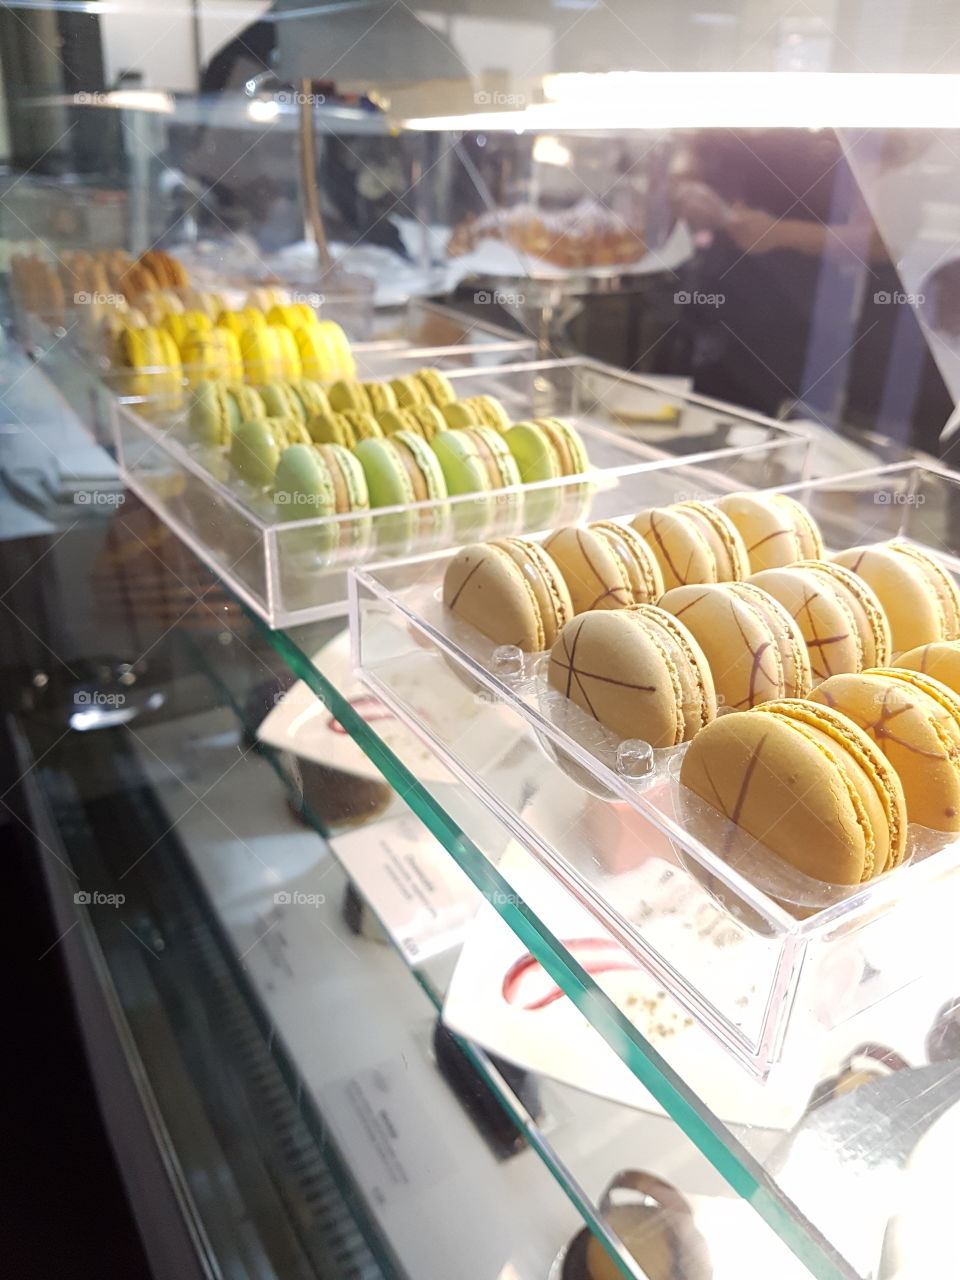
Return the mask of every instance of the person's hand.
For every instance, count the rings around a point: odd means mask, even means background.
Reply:
[[[762,210],[750,208],[738,202],[732,206],[724,228],[737,247],[749,254],[762,254],[780,246],[775,235],[779,220]]]
[[[676,182],[674,196],[677,210],[694,232],[705,229],[713,229],[723,225],[730,214],[730,208],[722,198],[708,185],[698,180],[685,178]]]

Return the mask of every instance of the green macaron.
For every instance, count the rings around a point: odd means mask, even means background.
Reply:
[[[532,483],[558,479],[564,474],[559,457],[553,447],[550,437],[536,422],[526,421],[512,425],[505,433],[503,438],[517,463],[522,483]]]
[[[273,482],[280,456],[282,441],[277,435],[275,423],[266,418],[257,418],[241,423],[231,437],[230,460],[234,470],[241,479],[258,488],[265,488]]]
[[[410,431],[429,442],[440,432],[447,430],[447,426],[441,413],[435,406],[426,404],[416,407],[388,411],[379,416],[379,422],[385,434],[389,436],[398,431]]]
[[[366,479],[371,507],[382,507],[413,503],[416,499],[415,487],[403,459],[391,440],[385,439],[370,438],[358,442],[353,455],[361,465]]]
[[[448,493],[452,496],[463,494],[488,492],[495,487],[478,439],[469,430],[450,430],[437,435],[432,442],[432,447],[439,461],[447,486]]]
[[[386,383],[369,382],[362,384],[366,393],[370,412],[378,417],[387,411],[395,410],[398,406],[395,394],[391,386]]]
[[[465,432],[475,441],[485,466],[493,488],[498,489],[522,484],[517,464],[503,438],[497,430],[485,425],[476,425]]]
[[[590,466],[588,454],[582,439],[574,427],[560,418],[551,417],[534,420],[536,424],[546,433],[559,460],[564,475],[579,475],[587,471]]]
[[[364,385],[356,381],[343,379],[335,382],[328,388],[328,399],[332,410],[337,413],[352,410],[370,413],[370,404]]]
[[[328,397],[319,383],[307,378],[291,383],[291,389],[298,398],[302,406],[304,419],[307,420],[314,415],[332,412]]]
[[[188,414],[188,424],[192,438],[199,444],[209,447],[228,444],[230,440],[231,427],[229,398],[223,383],[215,380],[201,380],[193,389]]]
[[[230,409],[231,429],[235,430],[241,422],[254,418],[268,416],[267,411],[262,398],[254,388],[241,383],[230,383],[226,385],[226,390]]]
[[[276,509],[281,518],[291,521],[331,515],[337,511],[335,485],[330,469],[316,445],[297,443],[285,448],[279,458],[274,477],[273,498]]]
[[[304,405],[289,384],[281,382],[271,382],[262,385],[258,388],[258,392],[263,402],[269,417],[304,419]]]
[[[443,472],[436,454],[423,438],[415,433],[401,430],[391,435],[388,440],[399,452],[412,482],[416,501],[438,500],[447,497],[448,492]]]
[[[449,379],[436,368],[423,368],[410,376],[416,380],[423,389],[429,402],[440,408],[456,399],[456,394]]]
[[[394,393],[399,408],[413,408],[432,403],[424,387],[417,380],[416,376],[401,376],[391,380],[389,384]]]
[[[306,426],[313,442],[336,444],[346,448],[352,448],[357,441],[349,417],[340,413],[321,413],[311,416]]]

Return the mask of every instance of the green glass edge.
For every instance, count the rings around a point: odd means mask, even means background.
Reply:
[[[799,1209],[793,1212],[772,1178],[697,1097],[691,1094],[682,1079],[595,983],[471,841],[332,684],[326,680],[295,641],[285,631],[272,629],[243,604],[245,614],[294,672],[326,706],[492,905],[558,985],[680,1128],[741,1198],[747,1201],[818,1280],[859,1280],[854,1270],[812,1224],[802,1225]]]

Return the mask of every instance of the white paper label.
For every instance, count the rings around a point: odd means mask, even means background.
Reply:
[[[387,1062],[325,1087],[321,1092],[323,1114],[334,1131],[355,1179],[378,1208],[387,1207],[445,1179],[457,1168],[439,1133],[410,1084],[404,1065],[400,1062]]]
[[[369,826],[335,838],[330,845],[361,893],[370,903],[393,940],[410,963],[420,963],[459,943],[479,904],[482,896],[452,859],[415,818],[407,815]]]

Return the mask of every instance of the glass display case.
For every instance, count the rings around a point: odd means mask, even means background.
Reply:
[[[954,344],[950,305],[954,205],[946,142],[909,145],[899,117],[950,137],[952,76],[849,83],[821,67],[820,20],[778,15],[772,61],[807,79],[802,102],[764,62],[708,86],[681,50],[654,70],[625,6],[551,5],[525,15],[383,5],[164,5],[164,30],[148,5],[15,4],[0,12],[0,87],[14,101],[0,134],[12,165],[0,177],[0,271],[5,289],[0,367],[0,539],[4,709],[16,758],[18,812],[35,842],[109,1132],[157,1280],[309,1280],[314,1277],[498,1280],[803,1280],[910,1280],[957,1271],[948,1189],[956,1186],[960,970],[950,942],[959,880],[956,837],[910,829],[906,865],[837,893],[773,873],[680,786],[683,752],[589,730],[546,687],[543,655],[485,642],[452,622],[441,601],[445,566],[467,543],[543,538],[560,524],[626,521],[643,508],[757,492],[793,495],[819,520],[829,553],[880,539],[928,549],[958,579],[957,473],[950,469]],[[301,520],[285,510],[275,474],[249,482],[232,455],[245,391],[308,382],[380,405],[368,439],[385,439],[381,395],[448,387],[431,409],[493,404],[500,437],[514,423],[574,428],[589,460],[553,444],[549,474],[460,491],[420,492],[365,507],[333,485],[332,512]],[[749,62],[768,37],[692,8],[667,25],[716,35],[706,66]],[[264,381],[238,342],[243,326],[284,328],[298,356]],[[308,373],[297,332],[333,321],[346,341]],[[213,367],[190,334],[236,330],[239,364]],[[331,446],[287,395],[283,444]],[[198,428],[199,381],[228,409]],[[151,40],[177,54],[143,80]],[[180,336],[127,358],[144,330]],[[916,218],[904,213],[917,175],[924,179]],[[876,346],[869,299],[889,321]]]

